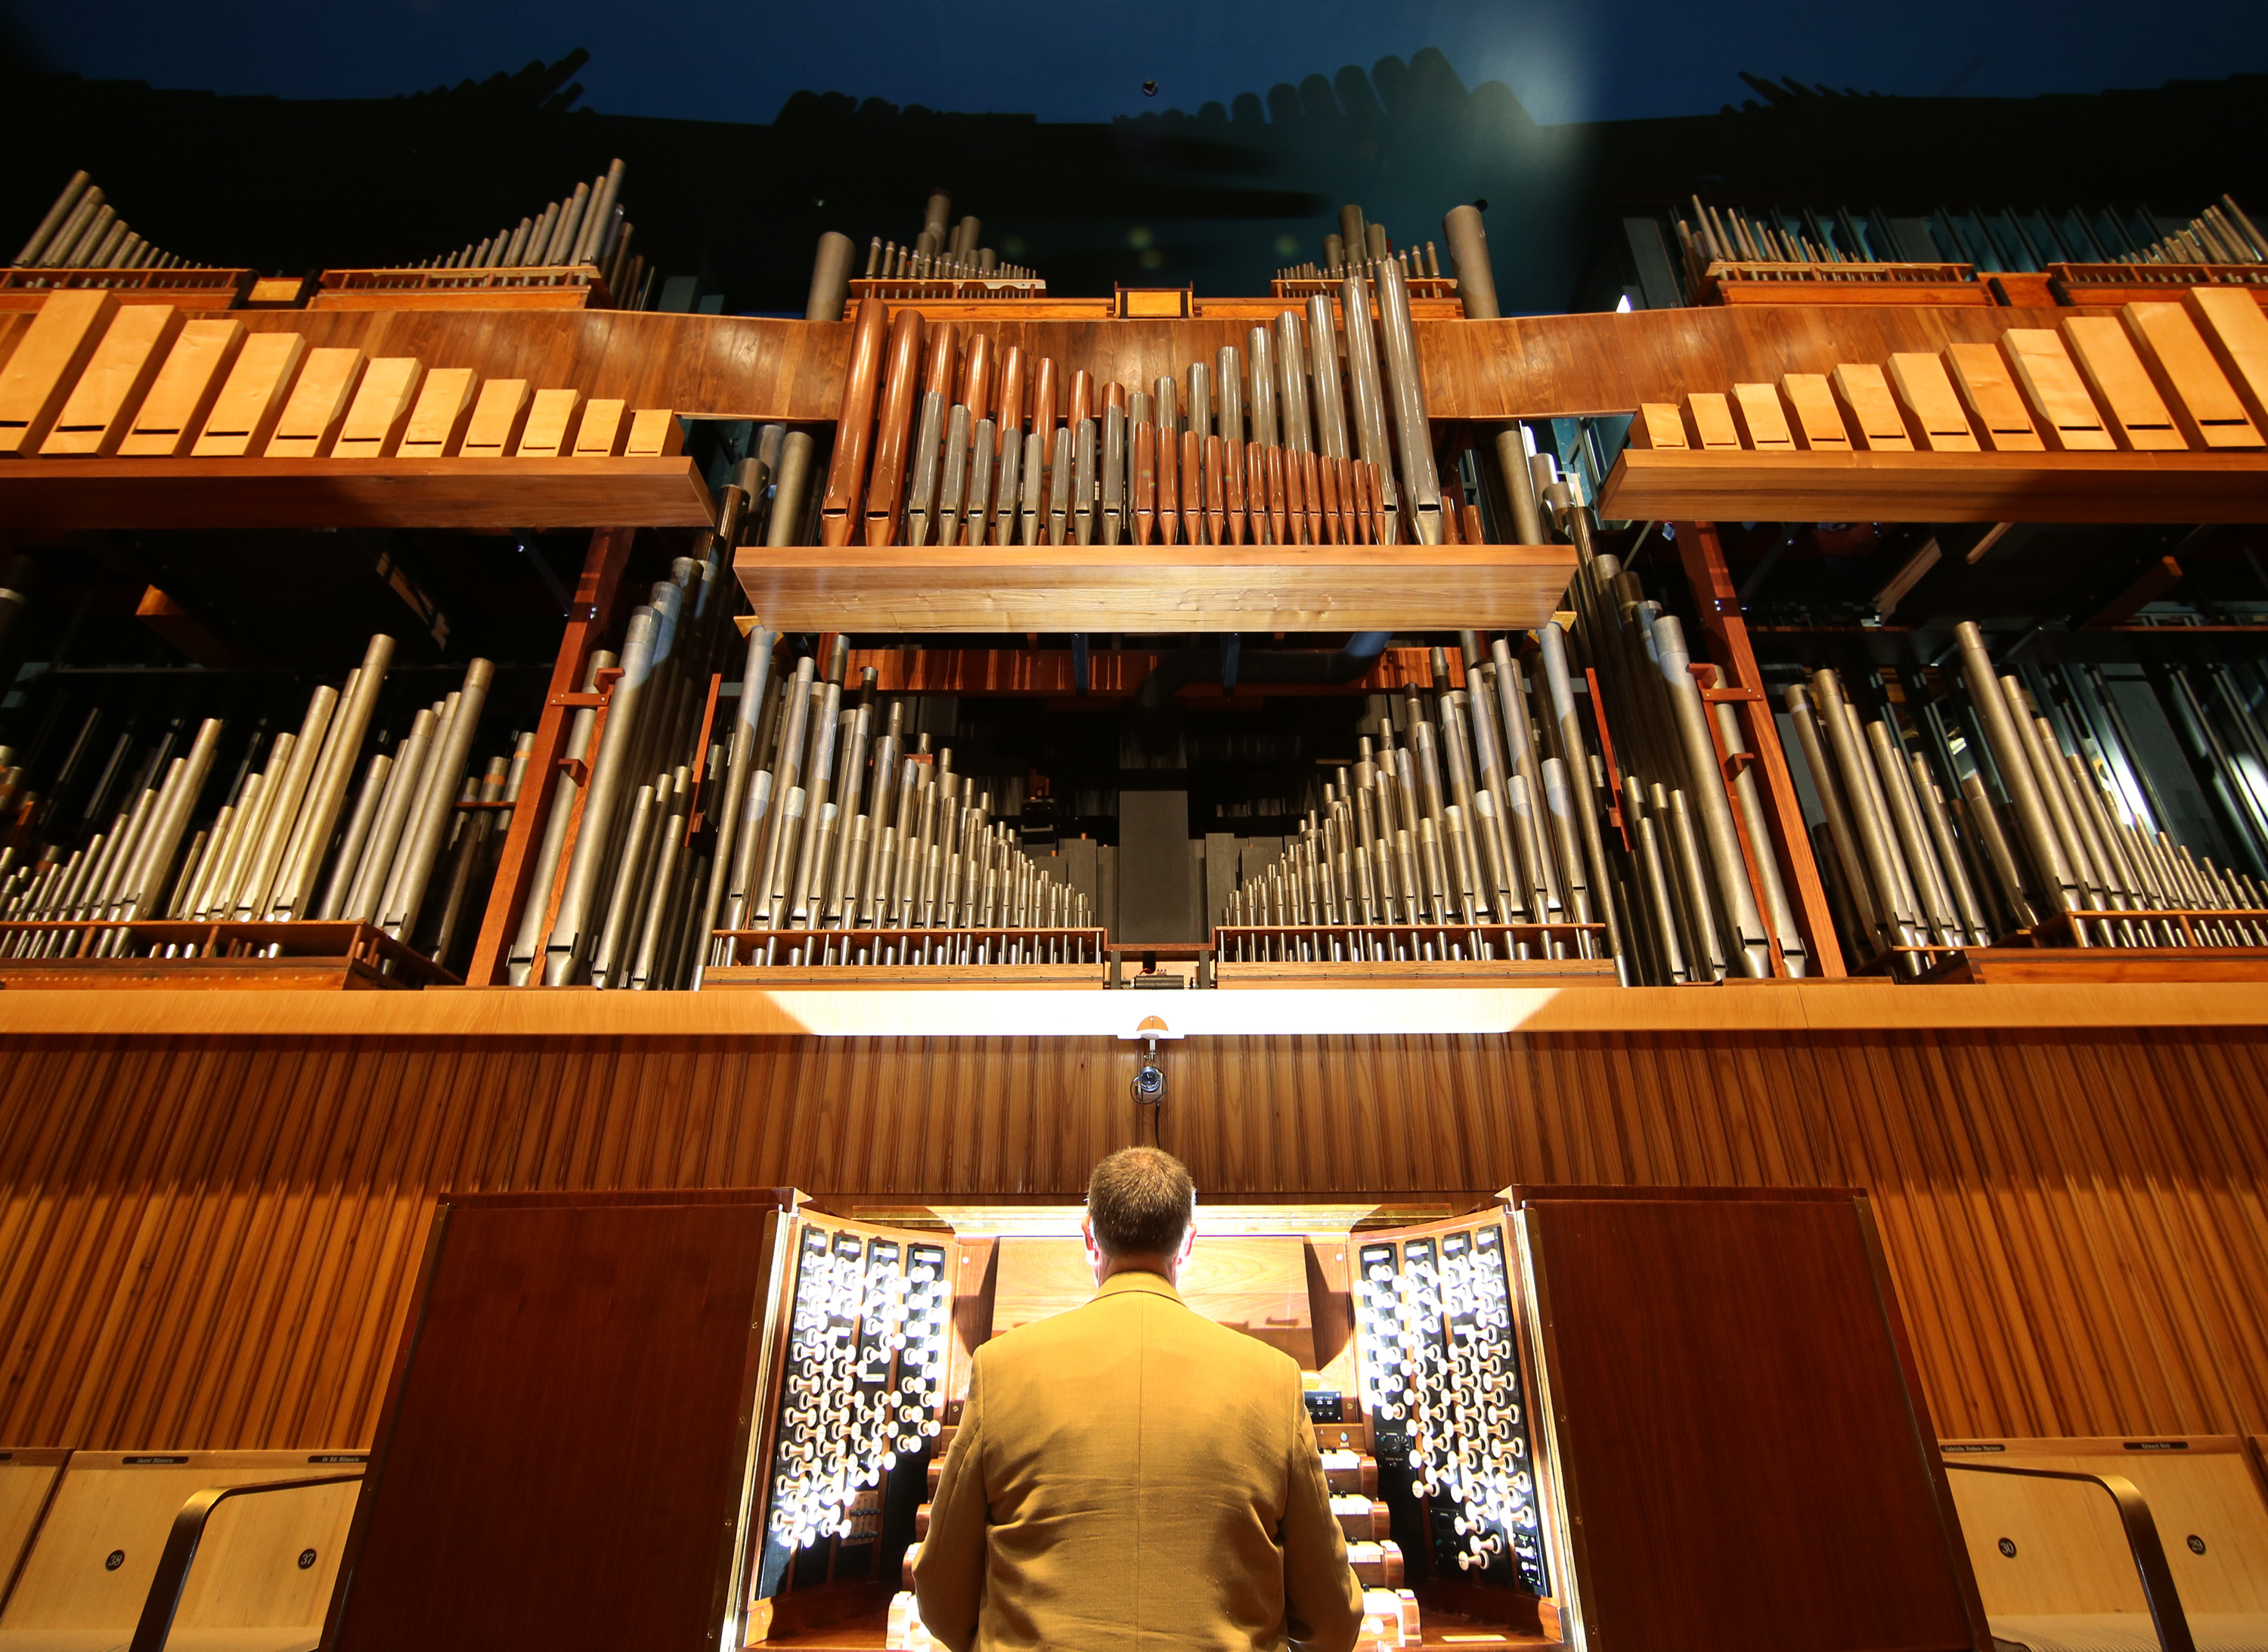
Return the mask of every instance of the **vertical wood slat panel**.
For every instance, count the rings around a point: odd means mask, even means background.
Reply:
[[[435,1198],[450,1191],[782,1185],[900,1199],[1079,1196],[1095,1157],[1151,1130],[1127,1091],[1132,1047],[1107,1039],[563,1039],[546,1046],[501,1040],[50,1039],[0,1044],[0,1442],[117,1449],[291,1447],[368,1438]],[[2268,1428],[2267,1037],[2239,1031],[2166,1037],[2089,1029],[2057,1034],[1213,1038],[1169,1048],[1161,1140],[1189,1159],[1204,1197],[1484,1192],[1515,1181],[1868,1186],[1940,1431],[1948,1434],[2246,1432]]]

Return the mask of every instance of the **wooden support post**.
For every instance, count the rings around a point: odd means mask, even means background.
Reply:
[[[1846,975],[1822,883],[1771,707],[1713,522],[1676,522],[1675,542],[1715,661],[1724,670],[1729,687],[1756,690],[1758,698],[1743,702],[1735,709],[1748,722],[1746,733],[1764,783],[1764,805],[1775,850],[1786,878],[1816,976],[1839,979]]]
[[[593,533],[525,771],[522,790],[498,866],[466,980],[468,986],[491,986],[502,983],[509,947],[534,874],[534,852],[545,828],[571,711],[564,698],[580,689],[591,655],[609,620],[637,534],[634,528],[601,528]]]

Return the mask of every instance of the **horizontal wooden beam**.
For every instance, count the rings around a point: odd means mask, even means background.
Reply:
[[[1130,1037],[1145,1015],[1161,1015],[1174,1032],[1202,1037],[1619,1032],[1717,1036],[1736,1032],[1822,1033],[1887,1029],[2084,1029],[2091,1035],[2118,1028],[2268,1026],[2268,988],[2251,984],[1975,985],[1934,986],[1840,981],[1736,984],[1711,988],[1550,985],[1487,988],[1416,985],[1161,993],[1104,990],[782,990],[637,993],[578,988],[440,988],[397,992],[98,991],[0,992],[0,1039],[62,1036],[489,1037],[557,1040],[564,1025],[582,1037],[652,1038],[783,1036],[1057,1039]]]
[[[693,460],[674,458],[378,460],[284,459],[39,459],[0,464],[0,522],[17,528],[85,529],[369,527],[498,530],[610,527],[707,527],[714,518],[710,493]]]
[[[2194,453],[1761,453],[1630,449],[1618,459],[1600,495],[1599,513],[1607,519],[1800,521],[2257,522],[2268,520],[2268,454]]]
[[[909,632],[1072,632],[1429,631],[1532,628],[1550,622],[1575,565],[1572,547],[1188,546],[1138,548],[1076,547],[741,549],[735,567],[755,615],[776,630]]]

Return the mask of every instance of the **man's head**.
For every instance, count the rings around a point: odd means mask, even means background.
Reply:
[[[1098,1282],[1121,1270],[1157,1272],[1174,1280],[1189,1254],[1194,1242],[1194,1188],[1187,1169],[1175,1157],[1156,1147],[1134,1147],[1120,1150],[1100,1162],[1091,1175],[1083,1230]]]

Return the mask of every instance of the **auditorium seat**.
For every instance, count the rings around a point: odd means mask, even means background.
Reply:
[[[2161,1652],[2161,1641],[2143,1579],[2149,1542],[2134,1542],[2110,1489],[2088,1479],[2034,1478],[1993,1471],[2020,1470],[2103,1477],[2132,1486],[2144,1532],[2154,1533],[2174,1600],[2158,1603],[2159,1614],[2183,1618],[2197,1652],[2268,1652],[2268,1496],[2244,1441],[2234,1435],[2116,1439],[2023,1439],[1942,1442],[1952,1491],[1993,1636],[2002,1648],[2036,1652]]]
[[[80,1452],[71,1453],[0,1619],[0,1652],[123,1652],[132,1643],[178,1515],[202,1492],[361,1472],[362,1453],[344,1451]],[[213,1508],[180,1595],[166,1646],[177,1652],[308,1652],[317,1642],[358,1486],[351,1482],[231,1495]]]
[[[21,1562],[46,1512],[56,1479],[70,1452],[65,1449],[0,1448],[0,1609],[4,1609]]]

